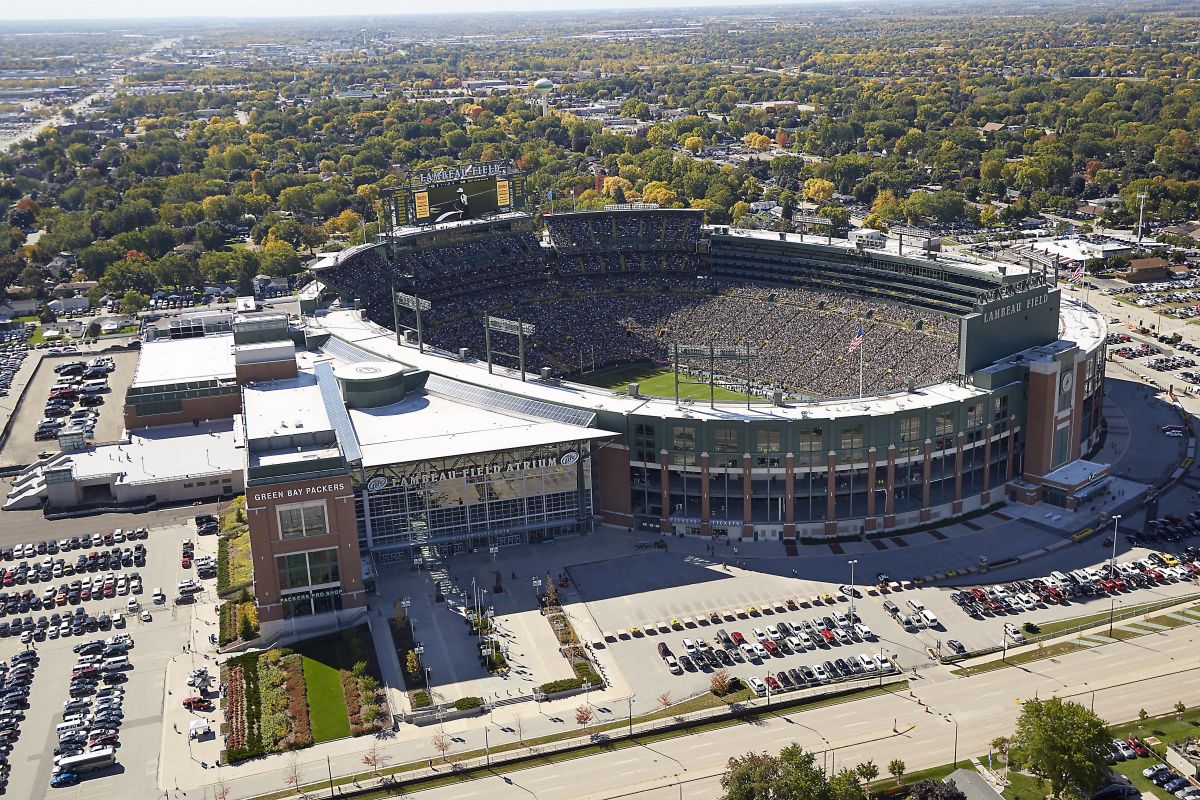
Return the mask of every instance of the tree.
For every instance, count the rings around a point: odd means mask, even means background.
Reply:
[[[294,246],[286,241],[275,240],[266,243],[263,247],[260,257],[260,267],[264,274],[275,277],[291,275],[299,271],[300,267],[300,260]]]
[[[576,723],[581,726],[585,726],[591,722],[595,714],[589,705],[581,705],[576,709],[575,716]]]
[[[148,306],[148,297],[144,294],[130,289],[123,294],[120,306],[122,314],[132,317]]]
[[[897,758],[889,761],[887,768],[888,772],[896,781],[898,787],[902,782],[902,777],[905,772],[906,766],[903,760]]]
[[[915,800],[966,800],[966,795],[955,785],[953,781],[947,782],[937,780],[927,779],[918,782],[910,786],[910,799]]]
[[[406,659],[406,671],[411,679],[415,679],[419,677],[421,671],[420,660],[416,652],[409,649]]]
[[[366,753],[364,753],[361,759],[363,764],[372,770],[373,775],[377,775],[381,760],[378,748],[378,739],[373,739],[371,746]]]
[[[452,739],[448,736],[444,734],[437,734],[432,738],[431,743],[435,751],[441,756],[444,761],[447,760],[447,755],[453,745]]]
[[[731,677],[727,670],[723,669],[718,669],[713,674],[710,681],[710,687],[713,694],[719,697],[725,696],[729,691],[731,683]]]
[[[1019,717],[1010,748],[1010,757],[1013,763],[1021,765],[1050,783],[1051,795],[1072,800],[1089,796],[1092,791],[1106,776],[1108,769],[1105,762],[1108,742],[1113,738],[1102,720],[1080,704],[1055,698],[1045,700],[1026,700]]]
[[[219,779],[213,788],[213,794],[214,800],[228,800],[231,794],[231,789],[223,780]]]
[[[661,708],[666,709],[670,707],[672,703],[672,697],[670,692],[665,692],[658,696],[657,701]]]
[[[699,136],[692,135],[685,138],[683,144],[683,148],[693,153],[697,153],[704,147],[704,140]]]
[[[1177,715],[1182,715],[1186,711],[1186,707],[1183,701],[1177,701],[1174,706]]]
[[[288,758],[283,771],[282,778],[284,784],[289,790],[294,792],[298,790],[302,779],[298,752],[292,751]]]
[[[776,756],[763,753],[749,753],[743,757],[730,759],[721,781],[725,800],[761,800],[765,798],[803,798],[807,800],[833,800],[830,788],[822,767],[817,765],[815,755],[793,744],[787,746]]]
[[[803,195],[808,201],[819,203],[824,203],[830,200],[834,192],[835,186],[833,182],[820,178],[810,178],[805,181],[803,188]]]
[[[879,769],[872,759],[868,761],[858,764],[854,771],[862,781],[868,784],[878,778],[879,773]]]

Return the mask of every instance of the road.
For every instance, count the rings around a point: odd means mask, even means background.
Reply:
[[[0,139],[0,152],[4,152],[21,142],[34,138],[47,128],[58,126],[70,122],[64,113],[69,110],[77,116],[95,102],[110,99],[116,87],[110,83],[97,91],[82,98],[54,116],[41,121],[15,134]],[[151,55],[176,43],[179,39],[162,39],[157,41],[147,50],[136,55],[132,55],[114,62],[112,66],[119,66],[127,62],[140,61]]]
[[[477,796],[501,799],[534,797],[573,798],[715,798],[721,795],[719,780],[729,757],[753,751],[775,751],[792,742],[820,754],[818,760],[832,768],[851,767],[870,758],[879,765],[900,757],[909,771],[940,765],[954,760],[956,732],[958,758],[987,754],[990,740],[1011,733],[1023,698],[1056,694],[1091,706],[1111,721],[1128,721],[1141,708],[1152,714],[1168,712],[1179,698],[1192,698],[1200,688],[1200,659],[1195,650],[1196,629],[1184,628],[1132,642],[1119,643],[1036,663],[1033,668],[1010,668],[968,678],[948,679],[944,673],[926,672],[929,676],[913,682],[913,697],[903,692],[700,733],[580,759],[568,766],[551,765],[422,792],[422,797],[455,800]],[[1136,684],[1136,700],[1128,692]]]

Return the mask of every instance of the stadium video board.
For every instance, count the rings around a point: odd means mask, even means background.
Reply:
[[[428,225],[480,218],[497,213],[517,210],[524,206],[524,176],[508,162],[488,162],[450,167],[438,167],[411,173],[409,177],[406,207],[406,221],[411,224]]]

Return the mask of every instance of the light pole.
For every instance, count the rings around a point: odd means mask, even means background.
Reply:
[[[1115,555],[1118,531],[1118,525],[1122,515],[1114,515],[1113,539],[1112,552],[1110,559],[1110,565],[1109,575],[1110,579],[1115,578]],[[1109,630],[1108,637],[1112,637],[1115,613],[1115,606],[1116,592],[1110,592],[1110,611]]]
[[[485,743],[485,765],[490,767],[490,756],[489,731],[489,726],[485,725],[484,727]]]
[[[848,561],[850,568],[850,573],[851,577],[850,588],[851,589],[849,606],[850,614],[850,621],[852,625],[855,621],[855,604],[854,602],[856,589],[855,584],[855,566],[859,561],[856,559],[852,559]]]
[[[627,698],[628,704],[628,732],[629,736],[632,736],[632,702],[636,695],[631,695]]]
[[[1006,660],[1008,633],[1006,627],[1003,631],[1002,648],[1002,662],[1006,661]]]
[[[952,715],[948,714],[945,718],[954,724],[954,735],[953,756],[952,763],[956,768],[957,762],[958,729],[957,721]]]

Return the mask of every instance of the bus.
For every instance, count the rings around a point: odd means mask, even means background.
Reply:
[[[58,759],[56,765],[59,772],[69,772],[78,774],[97,770],[112,766],[116,763],[115,751],[111,746],[73,756]]]

